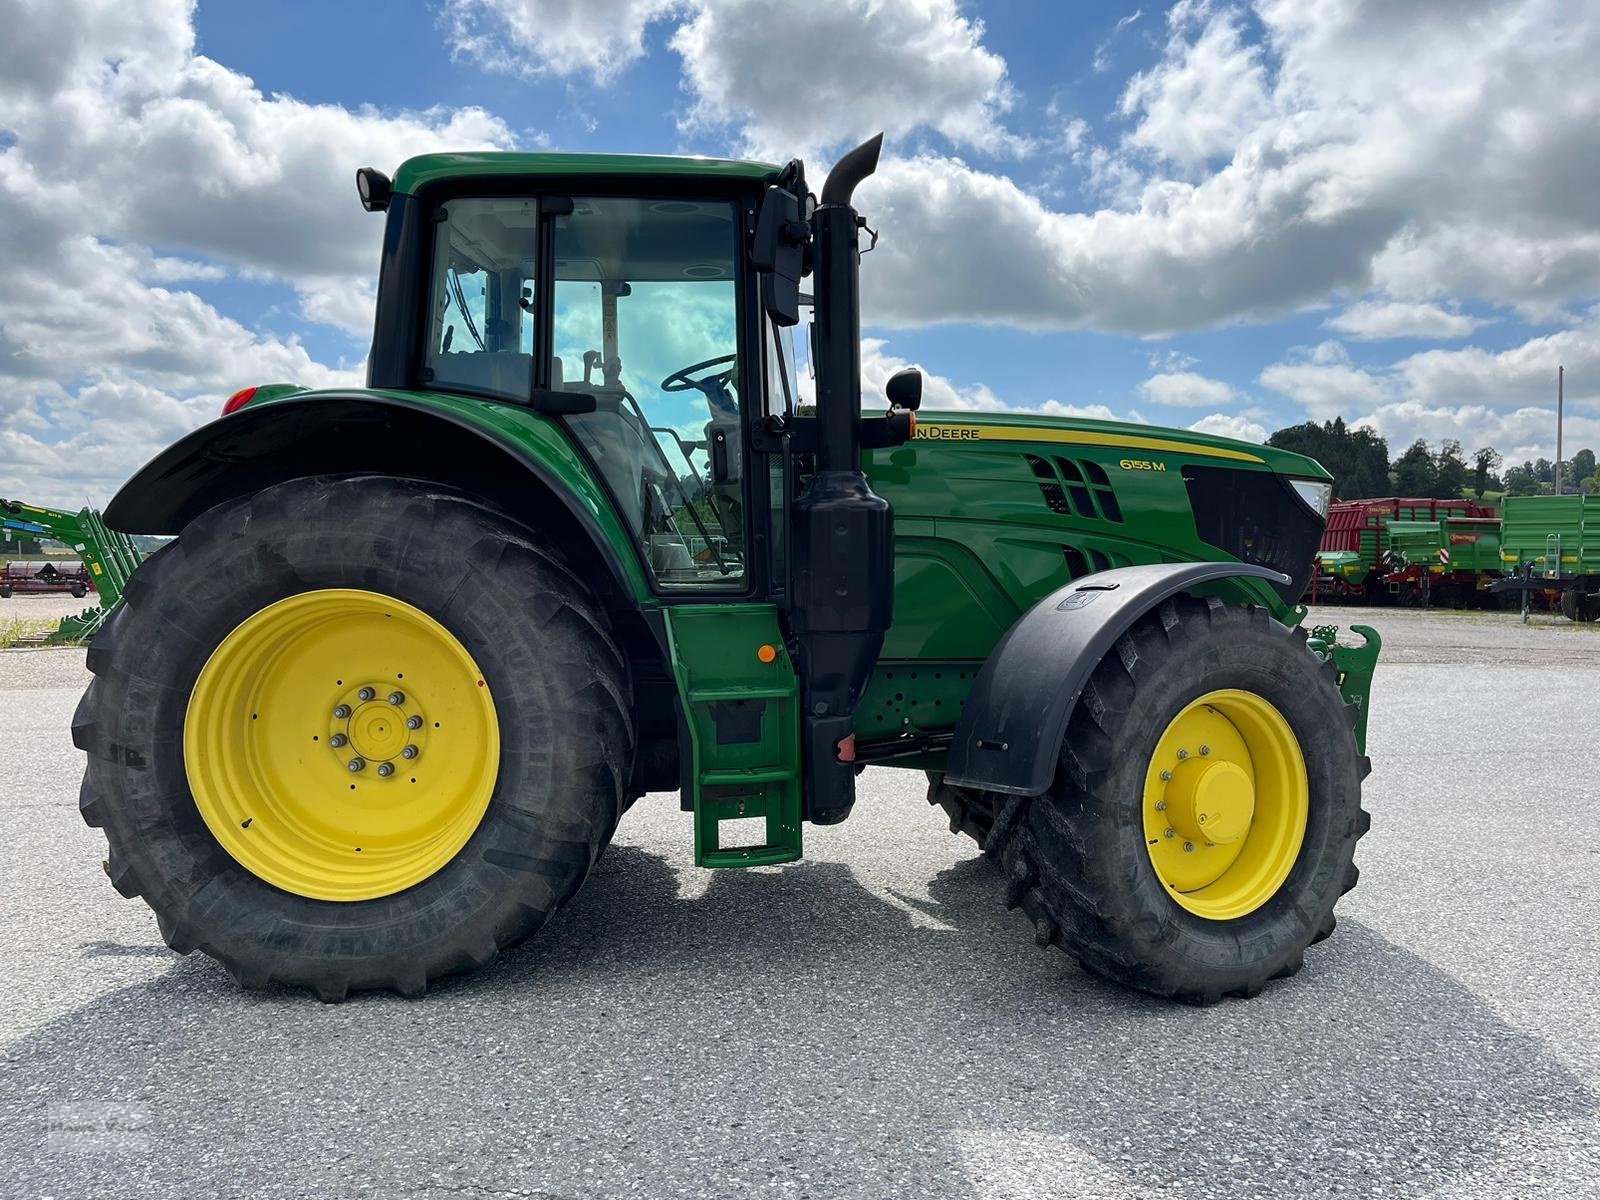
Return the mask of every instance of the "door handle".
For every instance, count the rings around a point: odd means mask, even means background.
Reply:
[[[713,431],[710,439],[711,469],[713,481],[719,483],[727,482],[729,475],[729,460],[726,431],[718,429]]]

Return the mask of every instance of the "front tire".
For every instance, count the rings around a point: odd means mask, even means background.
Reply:
[[[140,568],[88,654],[94,678],[73,722],[74,742],[89,755],[80,804],[85,821],[107,833],[111,881],[123,895],[144,897],[172,949],[210,953],[243,985],[300,984],[333,1001],[353,989],[384,988],[415,996],[439,976],[484,965],[501,949],[537,931],[576,891],[615,830],[635,748],[627,670],[585,583],[505,516],[421,482],[353,476],[294,480],[207,511]]]
[[[1254,996],[1270,981],[1299,971],[1306,947],[1332,933],[1337,899],[1357,883],[1353,852],[1370,821],[1360,806],[1360,784],[1369,767],[1352,737],[1354,709],[1341,700],[1332,663],[1307,651],[1304,631],[1286,629],[1261,608],[1241,609],[1181,596],[1143,618],[1099,665],[1069,721],[1053,786],[1040,798],[1008,797],[998,806],[987,849],[999,853],[1007,878],[1007,902],[1028,912],[1041,944],[1058,944],[1087,967],[1126,986],[1191,1003],[1213,1003],[1225,995]],[[1250,802],[1229,799],[1248,776]],[[1207,829],[1221,829],[1214,844],[1205,841]]]

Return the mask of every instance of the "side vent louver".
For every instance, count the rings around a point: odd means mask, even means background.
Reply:
[[[1122,524],[1123,517],[1111,483],[1104,469],[1097,463],[1090,460],[1073,460],[1058,456],[1048,460],[1037,455],[1027,454],[1026,459],[1050,510],[1059,515],[1075,516],[1084,520],[1104,520]]]
[[[1043,458],[1031,454],[1025,456],[1033,472],[1040,480],[1040,489],[1051,511],[1061,515],[1071,515],[1065,496],[1055,472]]]
[[[1114,552],[1109,553],[1093,548],[1083,550],[1075,546],[1063,544],[1062,549],[1067,566],[1069,578],[1074,580],[1109,569],[1131,565],[1131,560],[1125,556]]]

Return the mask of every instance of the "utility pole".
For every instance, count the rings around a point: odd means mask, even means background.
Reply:
[[[1564,366],[1558,365],[1558,409],[1557,432],[1557,457],[1554,475],[1554,490],[1557,495],[1562,494],[1563,419],[1564,397]]]

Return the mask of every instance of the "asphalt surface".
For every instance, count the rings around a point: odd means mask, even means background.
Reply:
[[[1587,757],[1595,745],[1600,633],[1551,618],[1377,612],[1388,646],[1374,698],[1361,885],[1341,903],[1339,931],[1309,953],[1305,971],[1254,999],[1188,1010],[1115,989],[1034,945],[1026,922],[1002,908],[999,879],[970,843],[947,834],[914,775],[872,769],[848,824],[808,831],[808,861],[788,868],[712,873],[692,868],[688,819],[667,796],[641,800],[580,897],[537,941],[414,1002],[377,994],[329,1007],[300,992],[241,993],[209,959],[171,954],[142,903],[121,901],[102,874],[103,840],[75,811],[80,764],[67,725],[85,678],[80,651],[0,651],[0,971],[0,1196],[455,1196],[1164,1197],[1233,1196],[1578,1197],[1600,1195],[1600,942],[1596,920],[1599,798]],[[1313,619],[1345,623],[1364,614],[1326,609]]]

